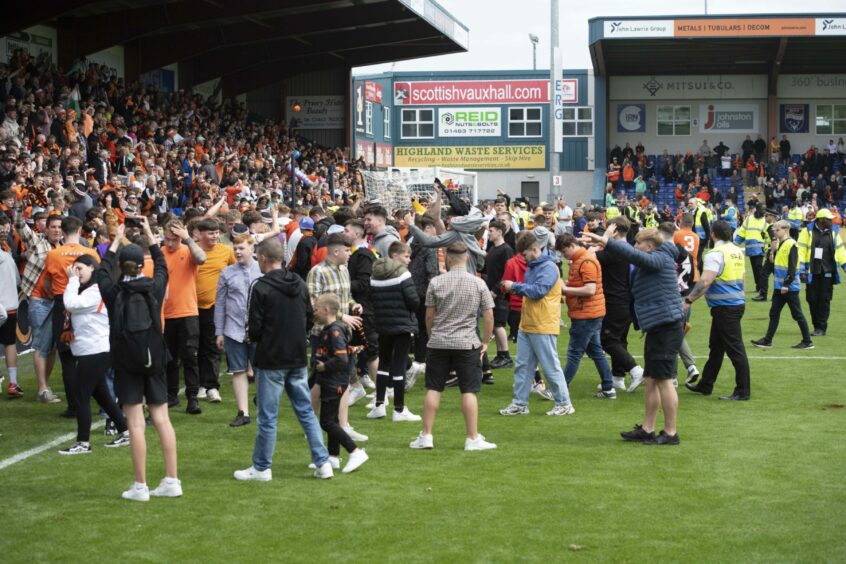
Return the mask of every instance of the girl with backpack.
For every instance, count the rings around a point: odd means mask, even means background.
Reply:
[[[135,484],[121,495],[125,500],[148,501],[151,495],[161,497],[177,497],[182,495],[181,483],[177,477],[177,455],[175,434],[168,415],[165,368],[167,359],[161,324],[161,306],[168,280],[167,264],[145,217],[139,218],[154,265],[153,278],[143,276],[144,254],[140,246],[132,243],[118,250],[124,238],[125,226],[121,225],[114,240],[95,273],[95,277],[109,314],[112,362],[115,372],[115,391],[121,402],[128,422],[132,458],[135,475]],[[165,465],[165,476],[157,488],[149,490],[146,483],[146,426],[143,408],[145,399],[160,441]]]
[[[110,393],[106,381],[106,371],[110,367],[109,350],[109,324],[108,313],[93,275],[98,263],[91,255],[81,255],[67,270],[68,282],[63,295],[66,315],[69,319],[69,327],[62,334],[63,340],[68,340],[77,368],[77,379],[74,391],[77,397],[77,438],[74,444],[58,452],[63,455],[87,454],[91,452],[90,439],[91,416],[90,401],[92,396],[117,426],[118,437],[104,446],[112,448],[129,445],[130,441],[126,420]]]

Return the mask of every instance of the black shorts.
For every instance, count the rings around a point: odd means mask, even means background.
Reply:
[[[647,332],[644,346],[645,368],[644,376],[655,379],[672,379],[676,377],[677,373],[679,351],[684,338],[683,323],[681,321],[659,326]]]
[[[461,393],[478,393],[481,388],[481,363],[479,349],[465,349],[461,350],[449,349],[439,349],[427,348],[425,383],[427,389],[439,392],[443,392],[447,380],[452,377],[449,372],[454,371],[458,379],[458,383]]]
[[[494,321],[494,327],[504,327],[508,324],[509,308],[509,300],[506,298],[499,297],[495,300],[493,313]]]
[[[16,313],[7,313],[8,316],[6,320],[0,328],[0,345],[6,346],[15,345],[17,340],[17,320]]]
[[[167,403],[168,399],[167,388],[167,379],[164,369],[159,369],[148,374],[128,373],[121,370],[116,370],[114,380],[115,394],[120,404],[140,404],[146,401],[146,405],[157,405]]]

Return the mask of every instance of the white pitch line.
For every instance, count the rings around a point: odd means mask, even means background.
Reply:
[[[76,437],[76,432],[63,435],[49,442],[20,453],[4,460],[0,461],[0,470],[4,469],[41,453],[45,451],[60,445],[69,441]],[[101,429],[105,424],[105,421],[101,420],[91,425],[92,431]]]
[[[828,361],[833,360],[846,360],[846,356],[809,356],[797,354],[796,356],[747,356],[747,360],[824,360]],[[705,359],[709,358],[708,355],[694,355],[694,358],[699,359]],[[644,358],[643,355],[631,355],[635,358]]]

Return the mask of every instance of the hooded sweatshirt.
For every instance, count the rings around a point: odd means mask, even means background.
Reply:
[[[278,269],[267,273],[252,284],[248,302],[248,326],[247,331],[250,342],[256,344],[255,366],[262,369],[273,370],[297,368],[304,368],[307,364],[306,352],[307,348],[306,335],[313,322],[313,313],[309,298],[306,284],[299,276],[285,269]]]
[[[18,293],[17,289],[20,282],[20,278],[18,269],[11,254],[4,251],[0,250],[0,305],[8,312],[17,310],[18,304]]]
[[[396,241],[400,241],[400,236],[397,230],[392,226],[388,225],[381,232],[373,236],[371,243],[371,245],[376,252],[382,257],[388,257],[388,251],[391,244]]]
[[[374,263],[371,281],[371,296],[375,313],[375,330],[381,335],[393,335],[417,333],[418,325],[415,313],[419,306],[420,299],[413,282],[411,274],[403,264],[393,259],[381,258]]]

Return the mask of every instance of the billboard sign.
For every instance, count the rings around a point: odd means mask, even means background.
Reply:
[[[344,96],[287,96],[286,101],[286,118],[292,128],[305,129],[344,129],[345,125],[344,114],[345,107]],[[299,111],[294,110],[295,105],[300,107]]]
[[[439,137],[499,137],[501,133],[501,109],[497,107],[459,107],[455,108],[440,108],[438,119]]]
[[[751,104],[701,104],[700,109],[700,132],[704,133],[715,132],[740,133],[758,133],[758,106]]]
[[[617,104],[617,133],[642,133],[646,131],[646,109],[645,104]]]
[[[375,82],[369,81],[365,81],[364,85],[365,99],[367,100],[382,105],[382,94],[383,90],[381,85]]]
[[[524,80],[455,81],[394,82],[394,105],[451,105],[484,104],[549,103],[549,80]]]
[[[477,170],[484,169],[546,169],[546,147],[542,145],[496,145],[494,146],[434,146],[394,147],[394,166],[415,168],[439,166],[444,167],[454,167]]]
[[[784,133],[809,133],[809,104],[780,104],[780,131]]]

